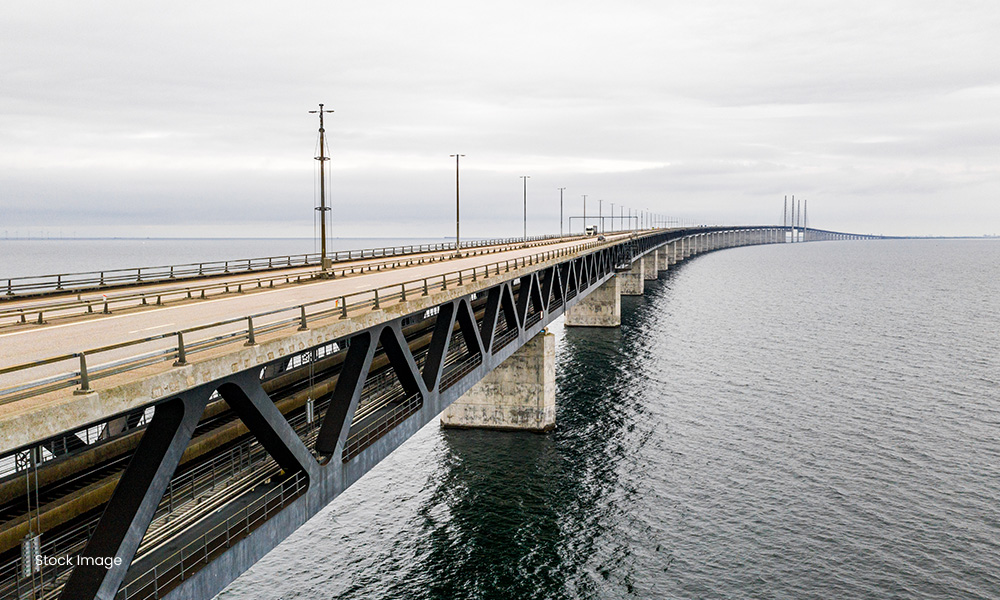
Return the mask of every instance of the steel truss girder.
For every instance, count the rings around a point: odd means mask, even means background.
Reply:
[[[423,368],[418,367],[402,333],[403,316],[352,335],[328,409],[323,417],[315,448],[322,461],[312,455],[260,385],[261,365],[192,389],[160,402],[83,555],[122,557],[123,565],[106,570],[76,567],[68,581],[61,598],[114,598],[166,487],[214,390],[218,391],[263,446],[286,472],[301,471],[308,477],[308,488],[304,494],[161,598],[207,599],[212,597],[421,428],[550,323],[615,274],[616,266],[633,260],[656,247],[687,235],[682,232],[666,232],[607,247],[520,276],[516,294],[511,280],[476,293],[487,297],[483,319],[477,323],[472,306],[472,293],[440,304]],[[407,394],[420,394],[420,408],[346,462],[342,456],[367,376],[378,348],[382,349],[389,364]],[[449,347],[456,325],[477,365],[443,390],[441,382]],[[500,315],[518,336],[494,350]],[[274,372],[286,356],[263,367]],[[527,326],[529,314],[540,314],[540,319]]]
[[[59,597],[70,600],[84,598],[113,599],[125,578],[136,552],[213,392],[217,390],[247,428],[286,473],[303,471],[310,477],[315,475],[318,466],[308,450],[263,389],[256,369],[252,369],[186,391],[175,397],[157,404],[152,418],[85,548]],[[99,561],[110,557],[122,558],[119,564],[106,569]]]

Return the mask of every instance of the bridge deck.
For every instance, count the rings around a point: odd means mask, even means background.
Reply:
[[[433,279],[455,271],[521,259],[543,252],[570,250],[595,242],[594,238],[576,238],[538,246],[505,248],[475,256],[396,266],[340,277],[344,265],[338,265],[337,279],[314,279],[273,289],[254,289],[252,293],[218,295],[204,300],[187,300],[163,306],[147,305],[138,309],[107,315],[96,313],[76,316],[58,324],[38,325],[27,322],[0,334],[0,369],[27,363],[38,363],[53,356],[68,355],[90,349],[269,311],[292,309],[302,304],[361,293],[377,288],[424,278]],[[73,414],[74,421],[105,416],[107,412],[132,408],[137,400],[120,398],[106,409],[93,410],[94,394],[74,397],[72,388],[0,405],[0,452],[29,441],[10,425],[23,417],[58,406],[64,414]],[[69,360],[3,374],[3,387],[8,388],[47,378],[73,373],[78,365]],[[101,353],[97,363],[88,366],[91,370],[136,356],[137,352],[148,353],[168,351],[177,345],[173,336]],[[110,377],[94,387],[104,391],[131,380],[170,371],[172,360],[125,376]],[[205,331],[204,336],[224,336],[246,329],[245,321],[237,320]],[[199,355],[198,361],[229,355],[246,355],[247,351],[240,343]],[[43,421],[47,424],[39,433],[66,427],[68,423],[49,414]],[[279,335],[261,336],[260,343],[295,336],[295,328],[286,328]],[[372,324],[365,320],[371,310],[351,313],[349,321]],[[255,322],[255,328],[265,329],[271,321],[289,317],[287,313]],[[410,301],[392,312],[419,310],[422,303]],[[606,236],[609,244],[628,237],[630,232]],[[377,261],[380,266],[401,263],[397,261]],[[87,408],[78,414],[74,405]],[[138,401],[153,399],[141,394]],[[516,271],[507,278],[518,277]]]

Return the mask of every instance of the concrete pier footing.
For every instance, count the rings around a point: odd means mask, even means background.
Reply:
[[[620,284],[620,291],[621,295],[636,296],[641,296],[644,292],[644,261],[641,259],[632,262],[630,271],[626,272],[621,272],[617,274]]]
[[[555,348],[554,335],[544,330],[526,343],[445,410],[440,417],[441,427],[534,431],[541,432],[555,428]]]
[[[565,311],[565,326],[604,327],[618,327],[621,323],[621,303],[620,278],[613,277]]]

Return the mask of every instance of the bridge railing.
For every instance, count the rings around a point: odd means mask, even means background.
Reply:
[[[113,309],[123,306],[156,304],[160,305],[171,298],[204,298],[209,295],[249,290],[302,281],[304,275],[307,282],[320,272],[293,273],[276,269],[276,272],[254,276],[180,286],[172,286],[167,289],[141,289],[85,298],[81,292],[74,297],[59,296],[51,299],[28,304],[20,303],[6,307],[0,305],[0,319],[10,323],[27,323],[29,319],[39,324],[45,324],[45,318],[56,314],[101,312],[109,315]],[[350,263],[339,263],[341,275],[346,275],[349,268],[352,272],[388,268],[403,261],[390,259],[374,259],[381,262]],[[484,244],[476,248],[465,248],[472,254],[502,251],[523,244],[523,240],[499,244]],[[536,240],[528,244],[540,245],[546,242]],[[408,261],[418,260],[415,255],[409,255]],[[334,268],[330,271],[335,275],[338,269]],[[405,255],[398,255],[397,260]]]
[[[142,600],[160,598],[160,590],[168,590],[184,580],[186,576],[207,564],[233,544],[247,535],[302,494],[309,484],[305,473],[297,472],[279,483],[226,519],[208,530],[147,571],[139,575],[121,587],[114,598],[124,600]]]
[[[346,319],[363,310],[379,310],[388,304],[405,302],[414,297],[425,296],[436,290],[446,290],[484,277],[495,276],[544,261],[619,243],[631,243],[636,235],[643,237],[667,232],[663,230],[649,230],[605,241],[592,238],[584,238],[572,246],[542,251],[521,257],[496,261],[486,264],[314,301],[290,307],[236,317],[177,331],[159,334],[0,369],[0,376],[73,362],[79,365],[77,370],[64,371],[0,388],[0,405],[79,385],[76,394],[93,392],[90,381],[173,360],[175,366],[187,365],[187,356],[236,342],[255,345],[257,337],[293,327],[306,331],[314,321],[333,318]],[[707,232],[703,231],[674,230],[669,233],[678,238]],[[709,233],[728,228],[707,228]],[[731,229],[751,229],[764,228],[754,226]],[[105,362],[93,364],[97,357]],[[204,336],[192,341],[192,335]]]
[[[216,275],[235,274],[298,267],[320,266],[322,256],[318,253],[307,253],[263,257],[105,270],[3,278],[0,282],[6,282],[0,294],[0,300],[20,297],[33,294],[98,288]],[[424,253],[455,250],[455,242],[442,242],[434,244],[419,244],[328,252],[328,256],[335,264],[359,260],[396,257]],[[525,241],[523,237],[463,241],[461,245],[462,250]],[[561,237],[557,235],[529,236],[528,242],[546,241]]]
[[[621,242],[614,240],[601,241],[590,238],[571,246],[542,251],[521,257],[495,261],[487,264],[315,301],[294,306],[237,317],[172,332],[162,333],[0,369],[0,376],[31,371],[58,364],[75,363],[79,368],[0,388],[0,405],[78,385],[77,393],[92,392],[91,381],[173,360],[176,367],[186,365],[191,355],[236,342],[254,345],[257,337],[293,327],[304,331],[315,321],[332,318],[347,319],[363,310],[378,310],[390,303],[401,303],[416,297],[429,295],[432,291],[445,290],[487,277],[498,275],[545,261]]]

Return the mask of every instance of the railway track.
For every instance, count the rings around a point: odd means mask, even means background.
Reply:
[[[145,556],[159,549],[218,508],[277,474],[279,468],[247,433],[211,446],[211,439],[221,437],[218,432],[241,425],[220,399],[216,413],[205,418],[196,428],[189,450],[199,443],[210,447],[179,469],[144,539],[137,557]],[[0,505],[0,531],[12,531],[15,523],[27,523],[29,518],[43,525],[43,547],[69,555],[81,551],[100,516],[100,512],[131,457],[130,452],[89,467],[39,489],[30,511],[26,494]],[[339,348],[321,359],[300,360],[297,367],[274,374],[267,381],[272,384],[268,391],[307,444],[316,436],[317,426],[305,422],[305,396],[322,381],[325,392],[314,397],[316,414],[321,416],[328,404],[346,348]],[[365,384],[363,399],[354,418],[352,430],[355,454],[374,441],[371,432],[393,426],[414,412],[393,411],[405,397],[401,385],[381,354],[374,363]],[[0,535],[0,600],[17,597],[23,582],[18,573],[20,534],[7,541]],[[418,365],[424,363],[433,329],[433,319],[425,318],[404,328],[404,336]],[[92,492],[90,506],[77,506],[76,517],[46,528],[46,515],[59,503],[87,491]],[[183,496],[175,489],[174,482],[194,479],[191,473],[208,469],[212,464],[213,482],[199,490],[191,483],[191,492]],[[445,366],[446,373],[461,365],[468,352],[456,326]],[[50,572],[46,578],[45,593],[49,594],[60,586],[65,573]],[[477,318],[482,316],[485,302],[484,298],[473,303]],[[219,458],[238,449],[248,458]],[[251,446],[256,446],[258,455],[251,456]],[[223,478],[214,475],[218,472],[227,473]],[[285,365],[294,364],[291,357]]]

